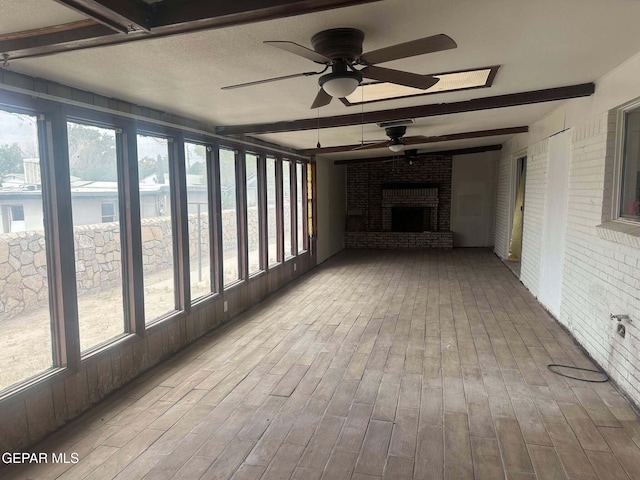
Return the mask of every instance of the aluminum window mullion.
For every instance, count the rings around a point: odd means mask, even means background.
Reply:
[[[79,370],[81,361],[78,316],[73,225],[66,117],[64,111],[60,108],[47,115],[42,123],[45,132],[39,134],[40,147],[45,160],[43,163],[45,180],[43,183],[49,187],[43,193],[45,208],[45,228],[51,234],[47,241],[47,264],[49,279],[51,310],[54,326],[53,332],[54,342],[54,361],[57,366],[65,366],[74,371]]]
[[[267,211],[267,196],[266,173],[266,156],[260,153],[257,158],[257,186],[258,208],[258,218],[260,249],[259,255],[260,257],[260,270],[266,270],[268,267],[268,234],[267,230],[268,226]]]
[[[298,204],[297,201],[298,197],[297,184],[297,172],[299,165],[294,161],[290,161],[290,202],[291,222],[292,226],[291,231],[291,237],[292,253],[296,252],[293,256],[299,255],[297,239],[297,219],[298,215],[297,208]]]
[[[249,274],[248,269],[248,243],[247,214],[246,169],[246,149],[240,148],[236,153],[236,178],[237,226],[238,254],[240,279],[244,280],[248,279]]]
[[[137,144],[137,133],[133,124],[127,124],[116,137],[117,141],[122,144],[118,148],[122,155],[122,181],[122,189],[120,206],[122,234],[121,239],[124,283],[123,284],[124,292],[126,331],[140,335],[145,335],[144,292],[142,252],[141,220]]]
[[[186,175],[184,140],[183,134],[179,133],[170,141],[169,150],[170,182],[172,209],[172,227],[174,238],[173,246],[174,262],[174,279],[176,303],[176,310],[190,311],[190,272],[188,218]]]
[[[224,285],[223,245],[222,220],[221,186],[220,175],[220,145],[216,142],[212,145],[211,166],[211,182],[212,186],[211,193],[213,195],[212,202],[212,213],[211,222],[214,226],[215,231],[212,237],[213,242],[214,270],[214,281],[216,292],[222,292]]]
[[[276,173],[275,177],[276,183],[276,210],[277,232],[277,251],[278,249],[277,258],[279,263],[284,262],[285,255],[284,252],[284,217],[283,194],[283,172],[282,157],[278,156],[276,159]]]

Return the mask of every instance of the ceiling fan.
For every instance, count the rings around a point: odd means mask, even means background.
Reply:
[[[388,147],[392,152],[396,153],[402,151],[406,145],[417,144],[422,141],[426,141],[430,137],[422,136],[416,136],[404,137],[407,127],[404,125],[399,125],[395,126],[392,126],[385,128],[385,132],[389,139],[384,141],[363,144],[353,149],[354,150],[379,148]]]
[[[431,75],[423,75],[380,67],[375,65],[394,60],[456,48],[458,44],[444,33],[390,46],[362,54],[362,48],[364,33],[360,30],[353,28],[337,28],[319,32],[310,39],[313,49],[288,41],[265,41],[266,44],[300,56],[316,63],[324,65],[324,69],[318,72],[306,72],[222,87],[225,89],[232,89],[299,77],[325,74],[318,79],[320,89],[311,107],[316,108],[330,104],[333,97],[343,98],[351,94],[361,83],[364,78],[425,90],[436,84],[440,79]],[[329,73],[324,73],[330,69]]]

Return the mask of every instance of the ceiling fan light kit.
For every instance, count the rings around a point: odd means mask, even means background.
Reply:
[[[362,80],[362,75],[357,71],[349,71],[345,69],[341,71],[336,70],[319,78],[319,84],[326,93],[335,98],[343,98],[353,93],[360,84]]]
[[[397,143],[390,143],[388,147],[390,151],[394,152],[395,153],[402,151],[404,147],[400,140],[397,140]]]

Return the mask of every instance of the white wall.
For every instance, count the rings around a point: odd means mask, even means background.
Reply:
[[[615,153],[615,109],[621,105],[640,97],[640,55],[616,68],[597,81],[594,96],[567,101],[550,115],[530,127],[527,152],[528,160],[524,223],[521,281],[538,297],[543,260],[541,251],[543,228],[549,214],[544,211],[549,163],[548,145],[550,136],[562,129],[569,129],[571,137],[570,145],[568,190],[566,195],[567,213],[559,321],[569,329],[578,341],[626,392],[636,403],[640,403],[640,275],[640,237],[601,226],[606,212],[610,210],[612,191],[612,166]],[[505,219],[508,190],[506,173],[511,156],[504,155],[499,165],[496,231],[496,253],[504,258],[506,254],[504,243],[508,236]],[[616,335],[616,322],[608,317],[612,314],[629,314],[633,322],[626,325],[626,339]]]
[[[495,151],[473,154],[453,156],[452,186],[451,229],[453,233],[454,247],[487,247],[493,245],[493,223],[495,208],[496,171],[499,154]]]
[[[317,264],[321,263],[344,248],[344,238],[346,194],[346,170],[344,166],[335,166],[332,160],[319,158],[316,165],[317,205]]]
[[[561,298],[563,283],[563,270],[567,217],[568,182],[571,138],[571,132],[567,130],[550,137],[548,145],[548,170],[545,194],[545,211],[542,237],[540,287],[539,301],[556,317],[560,317]]]

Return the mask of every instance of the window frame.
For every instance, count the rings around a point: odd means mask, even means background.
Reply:
[[[221,291],[228,291],[242,284],[247,279],[246,272],[246,258],[241,258],[246,256],[246,243],[244,240],[245,223],[244,218],[244,190],[243,186],[244,178],[244,167],[243,169],[244,150],[237,146],[224,142],[220,142],[217,146],[217,187],[220,194],[220,207],[219,211],[220,233],[220,265]],[[236,243],[238,278],[230,283],[225,284],[224,279],[224,255],[222,239],[223,234],[222,219],[222,214],[220,153],[221,150],[227,150],[233,152],[234,156],[236,210]]]
[[[266,269],[264,241],[266,220],[265,216],[267,211],[263,209],[265,200],[263,198],[266,193],[265,177],[263,171],[265,167],[263,155],[251,149],[245,149],[243,157],[244,162],[244,186],[243,190],[244,208],[244,216],[245,234],[243,238],[246,245],[246,251],[247,279],[255,277],[263,273]],[[249,241],[248,237],[249,233],[248,208],[249,203],[248,198],[249,193],[247,183],[247,158],[248,154],[256,158],[256,190],[258,221],[258,239],[259,243],[258,250],[258,270],[249,271],[249,259],[248,255],[249,249]]]
[[[220,291],[220,284],[217,273],[219,267],[218,252],[218,244],[217,236],[219,229],[217,219],[219,214],[216,206],[219,199],[216,188],[220,184],[215,182],[216,170],[216,162],[214,152],[217,148],[217,143],[215,143],[191,134],[182,138],[182,147],[185,148],[187,143],[195,145],[199,145],[205,147],[205,169],[208,203],[209,227],[209,258],[210,266],[209,270],[211,291],[191,300],[191,290],[187,298],[191,308],[196,307],[219,295]],[[190,254],[187,259],[187,269],[190,276]],[[185,175],[186,173],[186,162],[185,164]],[[188,204],[187,206],[187,217],[188,215]]]
[[[223,290],[221,280],[219,163],[216,155],[221,143],[216,136],[204,131],[144,118],[138,113],[113,110],[100,110],[78,104],[67,104],[60,100],[43,99],[20,93],[5,91],[0,102],[0,108],[6,111],[36,116],[42,186],[43,220],[46,237],[46,256],[50,303],[52,366],[39,374],[15,383],[0,391],[0,403],[32,392],[82,370],[86,362],[104,358],[126,345],[133,345],[137,337],[146,337],[168,322],[178,322],[196,306],[184,301],[189,296],[189,279],[176,279],[189,273],[187,225],[183,217],[187,212],[185,165],[180,160],[179,150],[184,148],[184,140],[211,146],[207,162],[207,179],[210,198],[212,274],[215,292],[199,298],[198,305],[208,306],[230,286]],[[115,129],[118,158],[118,180],[122,186],[116,218],[121,228],[122,270],[126,321],[123,335],[81,353],[79,340],[75,262],[75,253],[67,247],[73,240],[67,130],[67,121]],[[170,175],[175,175],[178,181],[172,179],[171,198],[173,212],[174,260],[174,281],[176,297],[180,296],[176,309],[146,325],[143,313],[143,275],[137,144],[137,133],[173,139],[169,146]],[[249,146],[241,141],[225,139],[225,147],[237,152],[246,148],[258,156],[262,271],[278,268],[284,262],[283,241],[282,154],[292,162],[299,162],[300,157],[294,153],[286,154],[276,146]],[[276,226],[278,242],[278,263],[268,266],[266,211],[266,155],[275,159],[276,203]],[[245,194],[245,177],[236,174],[237,193]],[[234,285],[243,283],[250,278],[245,277]],[[303,158],[302,163],[308,166],[310,161]]]
[[[625,173],[627,132],[627,115],[633,112],[640,113],[640,99],[637,99],[618,108],[616,122],[616,141],[613,190],[612,209],[612,219],[616,221],[622,222],[640,227],[640,216],[624,215],[622,212],[623,195],[625,184]]]

